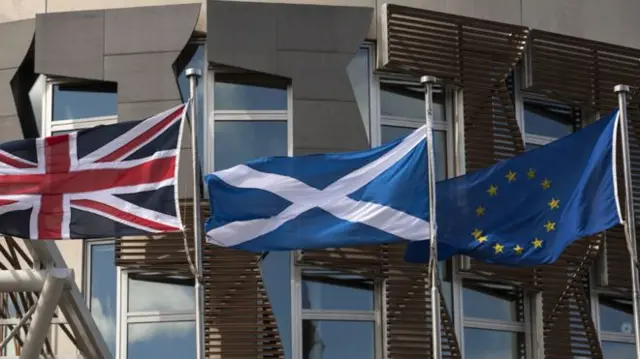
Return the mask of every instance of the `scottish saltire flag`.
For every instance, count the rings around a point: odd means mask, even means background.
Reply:
[[[408,240],[413,241],[429,238],[429,226],[426,220],[428,212],[425,131],[424,126],[409,135],[386,145],[369,150],[349,153],[267,158],[236,166],[207,176],[212,215],[206,223],[207,241],[214,244],[256,252],[265,251],[337,247]]]
[[[616,190],[614,144],[618,118],[617,111],[571,135],[480,171],[456,178],[439,182],[436,188],[438,248],[440,261],[457,254],[463,254],[490,263],[520,266],[530,266],[554,262],[567,246],[576,240],[605,230],[622,222]],[[429,255],[429,241],[409,243],[405,257],[409,262],[427,262]]]
[[[182,120],[187,106],[180,105],[145,120],[118,123],[44,138],[21,140],[0,144],[0,233],[29,239],[58,239],[108,237],[179,231],[183,228],[177,210],[176,181],[178,154]]]

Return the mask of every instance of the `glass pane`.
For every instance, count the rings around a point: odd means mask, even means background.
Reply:
[[[117,94],[114,92],[101,92],[89,89],[73,89],[65,85],[53,85],[53,121],[77,119],[105,116],[116,116],[118,112],[117,99]]]
[[[368,134],[369,133],[370,121],[370,112],[369,108],[370,102],[370,76],[372,72],[371,70],[369,61],[370,57],[368,48],[360,48],[356,54],[355,58],[350,63],[347,68],[347,72],[349,76],[358,106],[364,124]]]
[[[559,138],[570,134],[573,130],[573,121],[570,108],[565,109],[555,106],[547,106],[540,104],[533,104],[525,102],[524,106],[525,112],[525,127],[526,133],[550,137]]]
[[[617,332],[631,334],[634,332],[633,321],[633,307],[630,300],[621,299],[604,296],[599,296],[599,302],[600,328],[602,331]]]
[[[603,357],[606,359],[636,359],[635,347],[632,343],[623,343],[603,341],[602,343]]]
[[[214,153],[215,169],[220,170],[228,168],[257,158],[273,156],[287,156],[287,125],[286,121],[215,121],[215,149]]]
[[[528,151],[536,148],[541,147],[541,145],[530,143],[526,143],[525,145],[525,149]]]
[[[396,84],[381,82],[380,89],[381,115],[416,119],[416,121],[424,123],[425,121],[424,89],[419,85]],[[434,120],[439,121],[445,121],[444,102],[444,96],[440,93],[434,93],[433,103],[434,107],[433,112]]]
[[[128,325],[127,354],[127,359],[145,359],[149,358],[158,359],[193,358],[196,356],[195,347],[196,339],[195,326],[195,322],[163,322],[159,323],[137,323]]]
[[[290,252],[282,251],[274,251],[268,253],[260,263],[260,267],[267,293],[276,321],[283,347],[285,359],[292,359],[291,338],[291,263]]]
[[[334,273],[322,270],[304,270],[302,274],[302,309],[309,309],[338,310],[357,310],[370,311],[374,310],[374,284],[372,280],[366,279],[355,275],[340,273]]]
[[[463,291],[463,309],[465,317],[469,317],[490,319],[508,321],[521,321],[518,315],[517,304],[517,293],[512,288],[496,284],[476,281],[465,281]]]
[[[303,320],[303,359],[374,359],[375,355],[374,330],[374,322],[338,321],[329,321]]]
[[[128,312],[144,312],[155,311],[165,313],[173,313],[190,312],[195,310],[195,300],[193,282],[191,281],[188,286],[177,280],[175,283],[145,280],[129,277],[128,282]]]
[[[280,88],[227,82],[216,81],[214,89],[214,110],[287,110],[287,91],[285,87]]]
[[[520,354],[523,341],[522,334],[513,332],[508,332],[471,328],[464,328],[464,359],[491,359],[495,358],[506,359],[524,359],[524,354]]]
[[[441,180],[446,179],[447,175],[446,144],[446,132],[442,131],[434,131],[434,150],[436,154],[436,179]],[[381,140],[383,144],[387,143],[409,134],[415,130],[415,128],[403,127],[398,126],[382,125],[381,128]]]
[[[178,84],[183,102],[187,102],[190,97],[190,88],[189,81],[185,75],[185,71],[190,68],[200,69],[203,73],[207,70],[204,63],[204,45],[198,46],[196,51],[187,65],[178,78]],[[196,102],[197,106],[196,111],[196,120],[200,127],[200,131],[197,132],[199,137],[198,142],[201,167],[203,165],[202,158],[203,160],[204,132],[204,92],[204,77],[200,77],[196,92]]]
[[[114,354],[116,342],[117,274],[114,258],[114,244],[96,244],[90,246],[90,286],[89,291],[90,297],[90,310],[95,322],[112,354]]]

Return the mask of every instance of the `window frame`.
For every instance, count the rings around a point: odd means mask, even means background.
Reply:
[[[117,297],[118,303],[117,307],[116,344],[116,350],[117,354],[113,355],[118,359],[128,359],[128,324],[157,323],[184,322],[192,322],[196,325],[196,316],[195,309],[192,310],[188,309],[183,311],[175,312],[148,311],[142,312],[128,312],[129,302],[129,292],[128,287],[130,274],[141,273],[146,273],[141,270],[127,270],[117,266],[118,278]]]
[[[374,295],[374,308],[372,311],[350,310],[338,310],[302,309],[302,272],[306,269],[319,269],[316,267],[296,264],[296,254],[292,253],[290,257],[291,269],[292,276],[291,281],[291,327],[292,359],[303,359],[303,320],[344,321],[373,322],[374,326],[374,359],[383,359],[387,357],[385,342],[386,314],[384,310],[385,306],[385,301],[384,297],[385,289],[385,282],[380,279],[371,279],[374,284],[373,297]]]
[[[100,116],[83,118],[68,120],[53,121],[54,101],[53,96],[54,90],[54,86],[64,84],[87,84],[86,80],[76,80],[62,79],[46,76],[45,79],[45,92],[43,98],[42,110],[41,137],[51,136],[52,133],[60,131],[76,131],[94,127],[98,125],[108,125],[118,123],[118,114],[105,116]]]
[[[292,93],[292,85],[290,84],[286,87],[287,95],[287,110],[215,110],[215,70],[214,66],[208,63],[207,55],[205,51],[205,64],[208,64],[207,69],[204,73],[204,78],[201,84],[205,85],[204,92],[204,122],[202,130],[204,131],[203,158],[203,173],[214,173],[215,165],[215,121],[238,121],[276,122],[284,121],[287,125],[287,151],[288,155],[292,155],[292,145],[293,139],[292,128],[293,124]],[[241,77],[243,73],[238,73],[237,76]]]

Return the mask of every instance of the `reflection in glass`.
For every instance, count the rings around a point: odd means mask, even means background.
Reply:
[[[90,304],[90,309],[92,316],[108,347],[111,353],[115,354],[116,336],[117,281],[117,273],[114,258],[114,244],[96,244],[90,246],[90,267],[89,278],[90,284],[89,293],[91,297]]]
[[[525,358],[520,353],[523,342],[523,337],[522,333],[471,328],[464,328],[464,359],[516,359]]]
[[[561,138],[573,132],[571,108],[564,109],[557,106],[548,106],[541,104],[536,104],[525,102],[524,106],[525,114],[525,129],[526,133],[555,138]]]
[[[106,116],[117,116],[118,111],[117,98],[117,93],[108,89],[100,90],[84,85],[79,87],[76,85],[57,84],[53,86],[53,121],[79,119]]]
[[[463,309],[465,317],[481,318],[508,321],[521,321],[518,315],[517,304],[517,292],[512,288],[496,284],[477,281],[464,281],[463,296]]]
[[[186,286],[182,281],[175,280],[174,284],[163,278],[163,282],[147,280],[141,278],[137,278],[131,273],[128,280],[128,312],[139,312],[158,311],[164,313],[169,313],[192,312],[195,308],[195,303],[193,283],[191,280]]]
[[[336,321],[303,320],[303,359],[374,359],[375,355],[374,332],[374,322]]]
[[[367,133],[369,133],[370,121],[370,76],[372,72],[370,68],[370,63],[369,48],[360,48],[350,63],[347,67],[347,72],[351,82],[357,104],[365,126]]]
[[[446,132],[442,131],[434,131],[434,149],[436,156],[436,180],[441,180],[446,179],[447,175],[446,144]],[[392,141],[409,134],[415,130],[415,128],[397,126],[383,125],[381,127],[381,142],[384,144]]]
[[[634,333],[633,320],[633,309],[632,302],[629,300],[605,296],[600,296],[599,301],[600,330],[604,331],[625,333],[630,334]]]
[[[222,170],[247,161],[263,157],[276,156],[287,156],[287,125],[286,121],[215,121],[214,162],[215,170]]]
[[[618,342],[602,341],[601,347],[602,345],[603,357],[606,359],[636,359],[635,346],[631,343],[622,343]]]
[[[290,252],[284,251],[271,251],[260,261],[260,266],[269,301],[273,311],[283,347],[285,359],[291,359],[291,291],[291,271]]]
[[[415,119],[421,123],[425,122],[424,90],[422,86],[418,85],[410,85],[384,82],[380,82],[380,97],[381,115],[386,116],[399,117]],[[435,92],[433,99],[433,117],[435,121],[445,121],[444,100],[442,93]]]
[[[356,310],[369,311],[374,310],[374,295],[373,291],[374,285],[373,281],[354,275],[318,270],[305,269],[302,273],[302,309],[308,309],[331,310]]]
[[[224,82],[219,79],[220,76],[216,76],[214,91],[214,106],[215,110],[243,110],[247,111],[254,110],[287,110],[287,93],[286,86],[281,86],[275,85],[271,87],[228,82]]]
[[[158,359],[193,358],[196,356],[195,347],[196,336],[195,331],[195,322],[163,322],[159,323],[137,323],[128,325],[127,342],[127,359],[145,359],[149,358]]]

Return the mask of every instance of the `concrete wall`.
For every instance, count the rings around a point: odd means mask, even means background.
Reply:
[[[368,6],[376,9],[373,15],[377,17],[377,11],[383,3],[387,2],[461,15],[527,26],[538,29],[631,47],[640,48],[640,39],[637,35],[640,29],[640,25],[637,20],[640,16],[640,2],[633,0],[514,0],[294,0],[287,3]],[[36,13],[103,9],[198,2],[198,0],[16,0],[12,1],[0,1],[0,22],[32,18]],[[197,27],[198,31],[206,29],[206,0],[204,0]],[[371,38],[376,36],[377,22],[373,22],[369,34]],[[267,2],[286,2],[281,0],[259,0]]]

